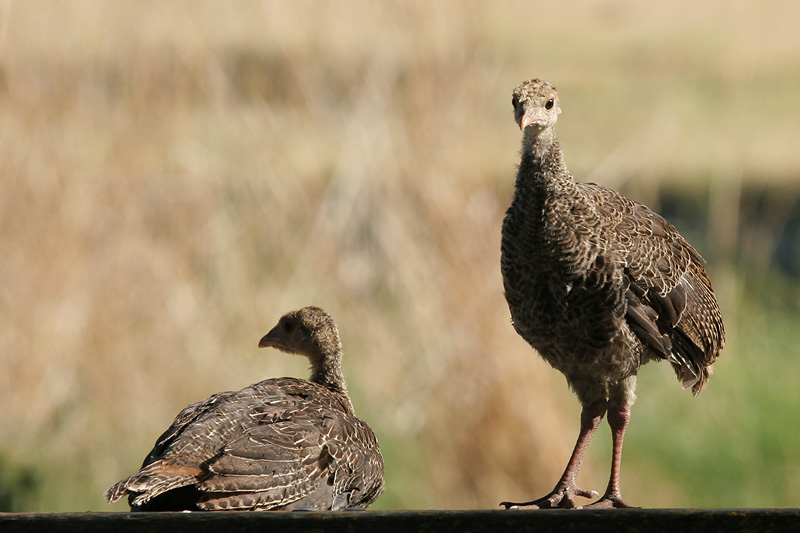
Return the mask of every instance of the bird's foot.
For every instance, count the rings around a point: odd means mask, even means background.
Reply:
[[[580,507],[583,509],[609,509],[614,508],[618,509],[629,508],[638,508],[627,504],[623,501],[620,494],[609,494],[607,493],[598,500],[590,504]]]
[[[568,485],[563,487],[557,486],[551,493],[544,497],[526,503],[502,502],[499,504],[508,510],[529,509],[552,509],[557,508],[568,509],[572,509],[576,508],[574,500],[576,496],[588,498],[594,498],[598,496],[597,491],[581,489],[573,485]]]

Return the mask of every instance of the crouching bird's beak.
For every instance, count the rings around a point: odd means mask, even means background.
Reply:
[[[268,347],[272,347],[276,346],[276,342],[278,337],[277,326],[269,332],[260,339],[258,346],[259,348]]]

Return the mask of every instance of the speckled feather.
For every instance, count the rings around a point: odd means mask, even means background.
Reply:
[[[340,372],[341,346],[332,320],[317,308],[306,308],[295,313],[311,310],[299,319],[290,313],[264,338],[271,337],[270,345],[285,351],[298,351],[310,357],[316,382],[287,377],[266,380],[236,392],[223,392],[185,408],[157,441],[138,473],[121,481],[109,489],[106,495],[109,501],[115,501],[128,493],[132,510],[288,510],[302,506],[330,509],[369,506],[383,491],[383,462],[375,435],[365,422],[355,416]],[[280,332],[282,325],[307,322],[321,317],[310,336],[308,329],[296,326],[290,335]],[[327,347],[331,357],[320,357],[312,353],[314,343]]]
[[[515,329],[550,364],[562,372],[585,405],[601,396],[628,406],[633,402],[635,381],[626,390],[614,392],[609,389],[637,373],[639,366],[653,359],[669,359],[683,385],[697,394],[706,384],[711,366],[724,344],[724,331],[721,315],[699,253],[660,215],[612,190],[593,184],[576,184],[567,169],[554,127],[560,108],[556,88],[538,79],[521,84],[514,92],[515,117],[519,124],[524,110],[537,109],[539,120],[525,132],[514,197],[503,224],[501,266],[505,290]],[[551,98],[553,108],[544,108]]]

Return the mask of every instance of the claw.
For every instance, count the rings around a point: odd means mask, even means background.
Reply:
[[[521,504],[505,501],[499,504],[500,506],[504,506],[506,510],[519,510]],[[537,508],[539,507],[531,506],[528,508]]]
[[[500,505],[505,507],[506,510],[531,509],[552,509],[557,508],[572,509],[576,508],[574,500],[576,496],[588,498],[594,498],[598,497],[598,492],[591,490],[585,490],[573,486],[557,487],[551,493],[541,498],[528,502],[521,503],[509,502],[501,502]]]

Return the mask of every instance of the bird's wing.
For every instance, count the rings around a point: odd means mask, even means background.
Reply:
[[[724,343],[724,329],[720,311],[704,267],[701,255],[678,232],[671,223],[645,206],[627,199],[615,191],[592,184],[583,184],[582,191],[591,196],[600,216],[608,226],[608,248],[616,253],[623,263],[626,282],[626,319],[633,332],[653,351],[671,362],[679,378],[685,386],[692,386],[695,395],[702,389],[708,378],[709,368],[716,358]]]
[[[251,415],[259,422],[238,440],[230,444],[209,465],[209,476],[198,485],[198,489],[206,493],[197,505],[206,510],[246,508],[283,509],[304,505],[325,509],[351,506],[351,497],[349,493],[362,487],[360,476],[371,471],[366,463],[370,460],[369,442],[377,444],[373,434],[361,420],[340,411],[302,400],[279,399],[268,402]]]
[[[106,497],[110,503],[129,493],[131,506],[138,506],[172,489],[196,484],[208,474],[207,464],[214,458],[230,443],[240,438],[249,427],[257,423],[250,415],[257,407],[273,398],[292,397],[283,389],[293,387],[300,389],[294,382],[303,382],[290,377],[263,381],[239,391],[218,393],[202,401],[192,404],[181,411],[170,426],[156,441],[154,446],[145,459],[139,472],[120,481],[106,492]]]
[[[197,487],[205,493],[199,504],[201,508],[209,510],[259,507],[267,509],[285,506],[301,499],[314,492],[320,484],[328,485],[326,478],[329,474],[332,453],[322,426],[330,416],[335,419],[336,414],[304,401],[289,401],[282,399],[268,402],[250,415],[258,422],[251,427],[238,439],[228,444],[209,464],[209,474]]]

